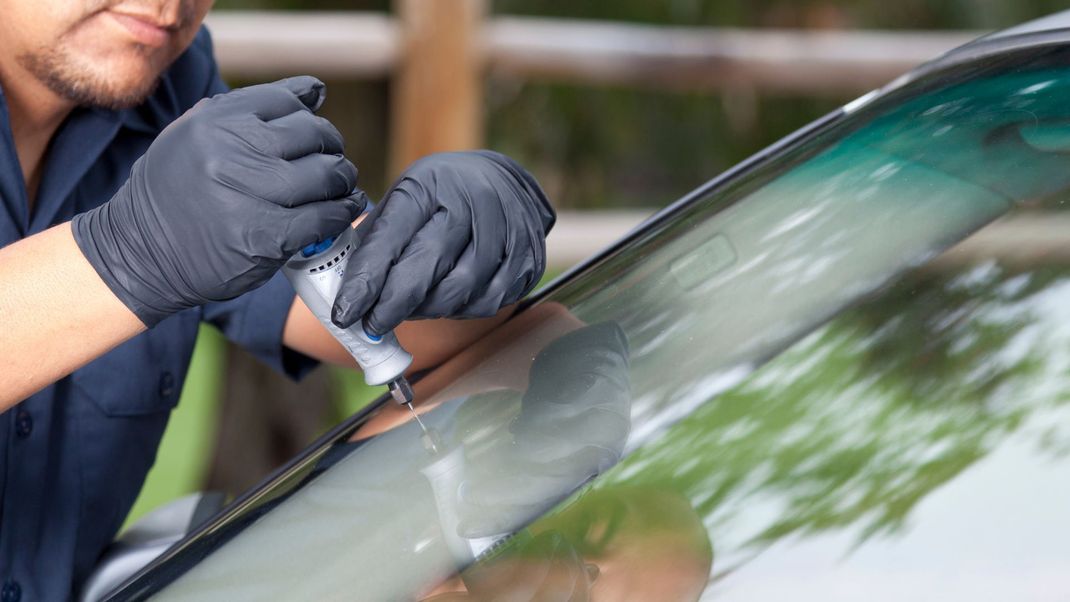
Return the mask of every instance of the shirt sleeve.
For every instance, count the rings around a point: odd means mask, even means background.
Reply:
[[[203,319],[220,330],[227,339],[244,348],[261,361],[278,371],[294,379],[300,379],[319,364],[316,360],[283,346],[283,332],[289,312],[295,297],[295,292],[281,271],[264,285],[237,298],[227,301],[203,305]]]

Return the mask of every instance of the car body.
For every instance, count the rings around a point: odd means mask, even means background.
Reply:
[[[263,483],[210,518],[111,593],[108,599],[613,600],[1060,600],[1070,598],[1070,512],[1070,249],[1070,45],[1070,11],[972,42],[827,116],[704,185],[538,293],[514,318],[415,383],[425,431],[386,397],[339,426]]]

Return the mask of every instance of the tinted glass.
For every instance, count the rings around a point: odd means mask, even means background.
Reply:
[[[413,599],[710,600],[947,599],[1063,599],[1070,593],[1065,546],[1070,520],[1061,509],[1070,497],[1070,409],[1070,281],[1055,264],[1067,257],[1062,216],[1070,175],[1070,55],[1061,47],[1021,51],[923,79],[863,107],[659,220],[631,241],[556,287],[536,304],[416,384],[427,433],[391,404],[355,420],[277,479],[169,555],[123,594],[159,593],[160,599]]]

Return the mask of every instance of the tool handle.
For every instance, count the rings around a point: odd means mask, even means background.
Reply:
[[[373,337],[366,333],[360,322],[347,329],[337,328],[330,319],[332,306],[341,284],[349,256],[356,250],[355,231],[350,227],[333,239],[308,246],[289,260],[282,269],[301,299],[316,317],[356,360],[363,370],[366,383],[373,386],[383,385],[400,377],[413,361],[411,355],[402,348],[393,332],[386,333],[381,337]]]

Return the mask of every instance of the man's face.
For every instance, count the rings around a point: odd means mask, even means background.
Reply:
[[[10,60],[14,59],[19,67],[44,84],[56,95],[80,105],[108,108],[123,108],[137,105],[152,92],[161,74],[190,44],[213,0],[0,0],[0,61],[8,62],[3,75],[12,77]]]

